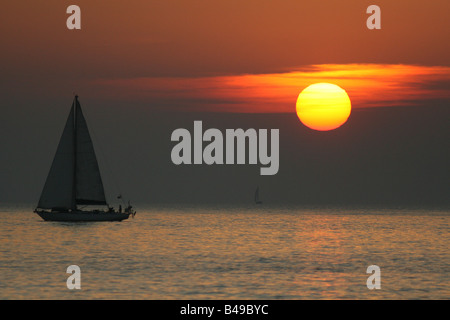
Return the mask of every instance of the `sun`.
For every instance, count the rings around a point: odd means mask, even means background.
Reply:
[[[351,104],[350,99],[345,90],[334,84],[326,83],[316,83],[307,87],[299,94],[296,105],[296,112],[301,122],[306,126],[312,129],[322,131],[327,131],[335,129],[339,127],[346,122],[351,112]]]

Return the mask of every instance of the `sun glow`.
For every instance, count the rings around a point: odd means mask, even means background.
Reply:
[[[300,93],[297,100],[296,109],[298,117],[303,124],[312,129],[322,131],[326,131],[336,129],[346,122],[351,112],[351,102],[345,90],[336,85],[328,83],[317,83],[309,86]]]

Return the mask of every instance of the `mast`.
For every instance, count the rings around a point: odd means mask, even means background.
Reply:
[[[261,204],[262,202],[259,198],[259,185],[256,189],[255,194],[255,203],[257,204]]]
[[[74,153],[73,162],[73,174],[72,195],[72,210],[77,210],[76,197],[77,174],[76,170],[77,168],[77,125],[76,127],[78,113],[77,113],[76,109],[76,105],[78,102],[78,95],[75,95],[73,105],[72,107],[74,111],[74,120],[73,127],[74,125],[73,144],[73,155]]]

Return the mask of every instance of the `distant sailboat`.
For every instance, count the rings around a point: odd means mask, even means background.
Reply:
[[[259,188],[258,186],[255,192],[254,201],[255,199],[255,204],[262,204],[262,202],[259,198]]]
[[[34,212],[47,221],[120,221],[135,215],[130,204],[122,213],[121,207],[117,212],[107,204],[102,180],[92,141],[77,96],[75,96],[69,115],[58,146],[38,204]],[[96,209],[88,210],[81,210],[79,206],[89,206],[106,206],[105,210]]]

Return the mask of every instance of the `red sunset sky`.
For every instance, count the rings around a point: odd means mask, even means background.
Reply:
[[[354,108],[370,106],[407,105],[419,100],[449,99],[450,67],[450,51],[448,19],[450,4],[447,0],[371,1],[348,0],[338,1],[236,1],[232,0],[200,1],[80,1],[10,2],[3,3],[0,15],[2,46],[2,89],[10,102],[30,102],[23,92],[33,95],[33,100],[67,98],[74,91],[85,97],[134,103],[157,109],[250,112],[290,112],[299,92],[311,82],[326,81],[337,83],[349,92]],[[71,31],[66,28],[66,8],[73,3],[81,7],[83,29]],[[381,7],[382,30],[366,29],[366,8],[374,3]]]

